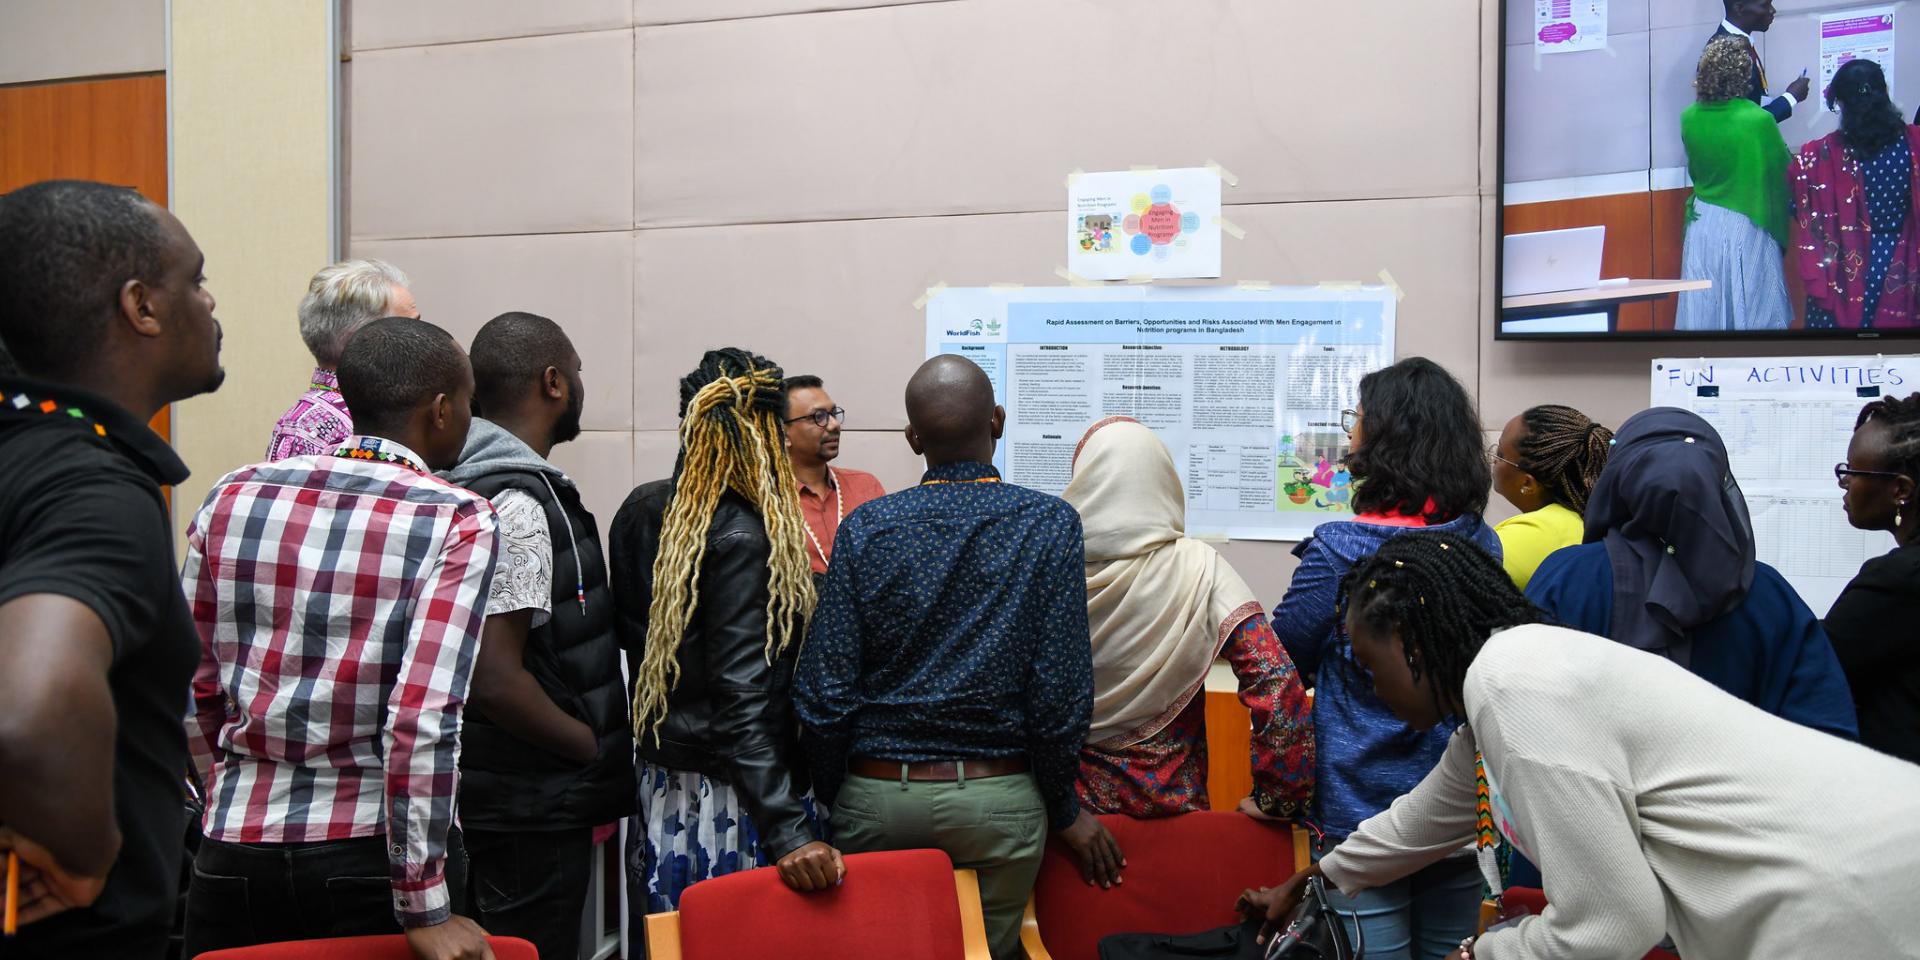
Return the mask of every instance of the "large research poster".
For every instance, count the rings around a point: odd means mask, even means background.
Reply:
[[[1007,481],[1058,494],[1068,485],[1075,448],[1088,427],[1107,416],[1130,416],[1156,429],[1180,470],[1187,503],[1187,529],[1192,535],[1272,540],[1302,539],[1322,520],[1350,515],[1351,479],[1343,459],[1348,449],[1340,414],[1356,404],[1360,377],[1392,362],[1396,301],[1387,287],[1200,287],[942,288],[927,303],[927,355],[958,354],[976,362],[990,375],[1008,421],[995,461]]]
[[[1920,356],[1813,357],[1657,359],[1652,362],[1652,405],[1689,408],[1716,427],[1728,449],[1732,472],[1746,499],[1754,531],[1758,559],[1776,568],[1794,587],[1816,616],[1822,617],[1865,561],[1894,549],[1892,534],[1857,530],[1848,521],[1833,470],[1844,459],[1857,416],[1864,405],[1883,396],[1906,395],[1920,386]]]

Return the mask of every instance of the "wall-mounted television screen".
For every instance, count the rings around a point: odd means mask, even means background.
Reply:
[[[1920,337],[1920,126],[1920,4],[1717,0],[1504,0],[1501,73],[1501,193],[1497,336],[1504,339],[1777,338]]]

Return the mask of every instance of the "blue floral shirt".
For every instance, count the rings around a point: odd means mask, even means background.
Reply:
[[[1092,661],[1085,600],[1083,537],[1078,512],[1058,497],[1004,483],[987,463],[951,463],[929,469],[920,485],[861,505],[840,526],[813,625],[799,657],[794,690],[818,797],[831,803],[854,756],[906,762],[1027,756],[1056,831],[1070,825],[1079,810],[1073,787],[1092,714]]]

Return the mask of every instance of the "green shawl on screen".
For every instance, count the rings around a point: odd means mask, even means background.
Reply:
[[[1787,169],[1791,156],[1774,117],[1746,98],[1713,103],[1697,102],[1686,108],[1681,117],[1681,131],[1694,191],[1688,202],[1688,222],[1698,219],[1694,203],[1699,200],[1742,214],[1774,238],[1784,251],[1790,243],[1789,182]]]

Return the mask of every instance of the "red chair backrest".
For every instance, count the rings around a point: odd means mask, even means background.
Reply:
[[[415,960],[415,955],[403,935],[381,935],[281,942],[240,948],[232,948],[201,953],[196,960]],[[488,937],[487,941],[497,960],[538,960],[537,950],[530,941],[512,937]]]
[[[1528,913],[1536,916],[1544,912],[1548,902],[1540,888],[1514,887],[1504,891],[1503,901],[1509,909],[1524,908]],[[1677,955],[1662,949],[1655,948],[1646,954],[1643,960],[1679,960]]]
[[[1106,891],[1086,884],[1071,853],[1057,839],[1049,843],[1035,888],[1035,914],[1042,942],[1055,960],[1096,960],[1098,940],[1107,935],[1126,932],[1188,934],[1237,923],[1234,902],[1244,889],[1276,885],[1292,875],[1293,849],[1289,824],[1259,822],[1236,812],[1204,811],[1164,819],[1140,820],[1103,814],[1099,819],[1113,833],[1125,857],[1124,882]]]
[[[777,957],[783,960],[826,960],[857,956],[881,956],[906,960],[963,960],[962,927],[952,862],[945,853],[934,849],[846,855],[847,875],[840,887],[824,892],[800,894],[785,887],[774,868],[752,869],[691,885],[681,897],[679,927],[683,960],[733,960],[745,957]]]

